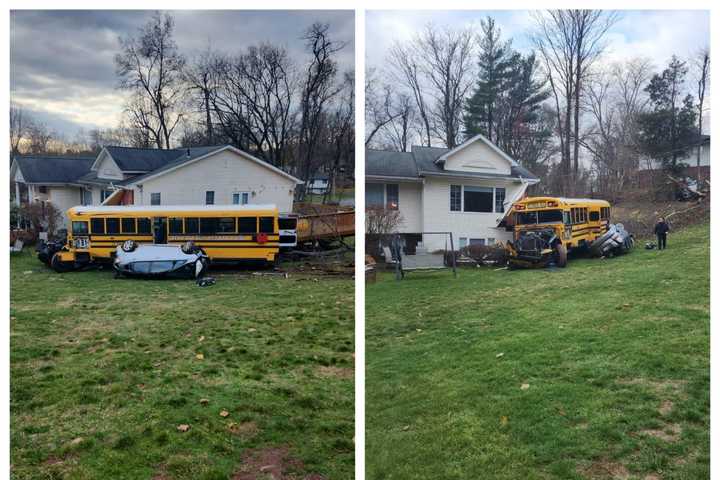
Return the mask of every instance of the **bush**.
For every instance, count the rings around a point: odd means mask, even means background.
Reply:
[[[27,222],[31,230],[38,232],[42,231],[54,234],[62,218],[59,210],[52,204],[48,202],[34,202],[21,206],[18,212],[23,222]]]

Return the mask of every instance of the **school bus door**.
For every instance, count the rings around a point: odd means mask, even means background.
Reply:
[[[153,220],[153,242],[156,244],[167,244],[167,217],[155,217]]]

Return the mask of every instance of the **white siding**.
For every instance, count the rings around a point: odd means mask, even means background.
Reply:
[[[67,227],[67,220],[66,213],[69,208],[80,205],[81,198],[80,187],[48,187],[49,194],[48,199],[61,213],[62,217],[62,226]]]
[[[170,172],[142,182],[142,188],[134,187],[134,205],[150,205],[151,193],[161,193],[161,205],[205,204],[206,191],[215,191],[215,204],[232,204],[232,193],[251,192],[250,204],[275,204],[281,212],[292,212],[295,182],[286,177],[230,151],[223,151],[198,161],[184,166]]]
[[[110,155],[103,151],[102,157],[96,166],[97,173],[99,178],[111,179],[116,180],[123,180],[124,176],[122,172]]]
[[[497,152],[482,140],[477,140],[451,155],[446,159],[444,169],[449,170],[482,173],[493,173],[497,174],[510,175],[511,171],[511,164]]]
[[[399,183],[399,192],[398,207],[402,217],[403,221],[399,229],[399,233],[417,233],[422,231],[422,184],[418,183]]]
[[[642,170],[654,170],[662,168],[662,161],[649,159],[646,157],[640,160],[639,169]],[[693,148],[683,157],[678,158],[678,162],[684,163],[691,167],[697,167],[697,147]],[[700,162],[700,166],[710,166],[710,144],[705,144],[701,146]]]
[[[422,219],[424,231],[447,232],[453,232],[453,239],[456,249],[460,237],[492,239],[504,241],[511,239],[511,233],[495,226],[502,219],[503,213],[457,212],[450,212],[450,185],[458,185],[492,187],[504,187],[506,191],[506,201],[510,201],[527,188],[519,182],[460,179],[448,179],[426,178],[423,193],[423,200],[424,206]],[[427,235],[424,239],[425,246],[431,250],[444,248],[446,239],[439,235]],[[506,203],[505,210],[510,207]]]

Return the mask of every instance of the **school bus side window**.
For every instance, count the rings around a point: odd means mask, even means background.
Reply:
[[[235,233],[236,229],[235,228],[235,217],[224,217],[219,219],[218,224],[218,233]]]
[[[105,232],[105,223],[103,218],[95,218],[91,219],[91,230],[93,234],[104,234]]]
[[[120,220],[117,218],[107,218],[106,221],[106,230],[108,234],[118,234],[120,231]]]
[[[218,229],[218,218],[200,218],[200,234],[215,234]]]
[[[121,221],[122,233],[125,233],[132,234],[136,233],[136,227],[135,218],[123,218]]]
[[[596,211],[591,211],[590,214],[590,221],[599,221],[600,217],[600,212]]]
[[[238,229],[239,233],[244,234],[252,234],[257,233],[257,217],[238,217]]]
[[[141,234],[147,234],[147,235],[151,234],[151,223],[149,218],[138,218],[137,221],[138,233]]]
[[[259,222],[259,233],[274,233],[274,217],[260,217]]]
[[[199,232],[199,219],[197,218],[185,218],[185,234],[198,234]]]
[[[183,219],[181,218],[170,218],[169,223],[169,233],[172,235],[182,234],[183,232]]]

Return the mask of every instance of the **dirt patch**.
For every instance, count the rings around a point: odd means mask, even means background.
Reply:
[[[659,394],[663,394],[668,392],[678,394],[682,392],[688,381],[682,380],[668,380],[660,381],[643,378],[636,378],[632,379],[621,379],[616,382],[622,385],[640,385],[648,388]]]
[[[578,467],[577,472],[584,477],[590,479],[603,479],[610,478],[616,480],[625,480],[630,478],[630,474],[626,467],[620,463],[611,461],[607,459],[601,459],[592,463],[586,467]]]
[[[679,440],[682,430],[679,424],[668,424],[665,429],[651,429],[643,430],[638,432],[639,434],[644,435],[655,437],[667,442],[673,443]]]
[[[63,464],[65,460],[66,459],[54,456],[50,456],[42,463],[46,466],[51,466]]]
[[[235,480],[325,480],[325,477],[315,473],[307,474],[303,473],[304,465],[302,461],[290,455],[289,447],[285,446],[279,447],[271,447],[248,450],[243,454],[241,467],[230,479]]]
[[[334,366],[320,366],[317,370],[318,375],[324,377],[350,378],[354,378],[354,370],[351,368],[346,368]]]
[[[245,422],[238,424],[233,422],[228,425],[228,429],[232,434],[248,438],[253,437],[259,432],[259,428],[255,422],[249,421],[251,422]]]
[[[649,474],[644,477],[644,480],[661,480],[661,477],[657,474],[656,474],[652,473],[654,474]]]
[[[673,402],[668,400],[664,400],[658,409],[658,411],[661,415],[665,416],[667,415],[672,411],[674,407],[674,403]]]

